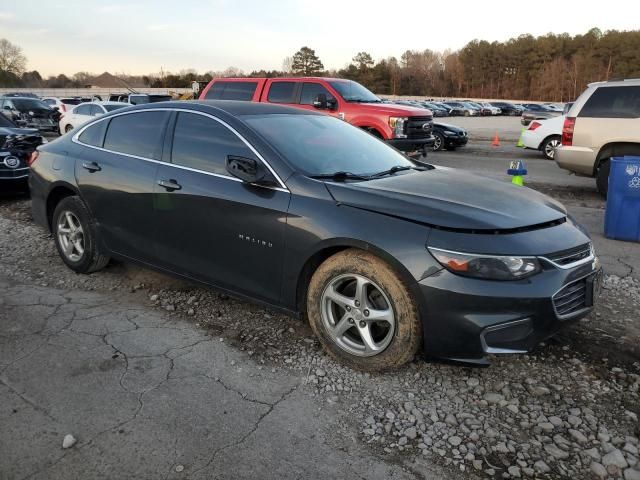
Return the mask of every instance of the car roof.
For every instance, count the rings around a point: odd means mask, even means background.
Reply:
[[[20,100],[31,100],[42,101],[42,99],[38,97],[31,97],[25,96],[27,97],[21,96],[0,96],[0,99]]]
[[[588,87],[596,87],[603,86],[607,87],[616,86],[640,86],[640,78],[634,78],[630,79],[619,79],[599,82],[595,82],[588,84]]]
[[[214,113],[221,111],[233,116],[272,114],[313,115],[322,115],[321,113],[292,107],[263,103],[244,101],[222,100],[194,100],[192,101],[172,101],[151,103],[133,106],[134,110],[142,110],[166,107],[177,108],[183,108],[200,111]]]

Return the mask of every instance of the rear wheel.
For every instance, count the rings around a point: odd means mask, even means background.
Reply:
[[[545,140],[542,146],[542,152],[545,157],[550,160],[554,160],[556,148],[561,145],[561,136],[551,136]]]
[[[422,340],[422,328],[416,303],[404,283],[387,263],[370,253],[354,248],[334,255],[321,264],[312,277],[307,294],[307,309],[310,325],[326,351],[338,361],[356,369],[368,371],[378,371],[397,367],[411,360],[418,350]]]
[[[71,131],[72,129],[73,131],[73,126],[69,124],[67,125],[66,125],[65,129],[65,133],[67,133]]]
[[[610,168],[610,163],[609,158],[601,161],[597,171],[596,180],[597,189],[600,194],[605,198],[607,197],[608,189],[608,184]]]
[[[67,266],[78,273],[90,273],[102,269],[109,261],[109,257],[101,253],[97,244],[97,236],[95,224],[92,220],[89,212],[83,201],[78,196],[70,196],[61,200],[54,210],[52,221],[52,231],[57,249],[62,259]]]

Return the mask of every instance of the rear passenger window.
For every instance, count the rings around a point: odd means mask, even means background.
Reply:
[[[90,115],[90,111],[91,105],[81,105],[77,107],[73,110],[74,115],[75,114],[82,115]]]
[[[618,87],[598,87],[587,101],[579,113],[578,117],[607,118],[636,118],[640,117],[640,86],[623,86]]]
[[[180,112],[177,119],[174,133],[171,160],[175,164],[203,171],[227,176],[226,166],[226,156],[231,155],[257,159],[253,153],[239,137],[222,124],[210,118],[196,114]]]
[[[109,123],[104,142],[104,148],[113,151],[157,160],[161,159],[163,132],[169,114],[166,110],[128,114],[113,117]]]
[[[268,101],[272,103],[293,103],[296,83],[294,82],[273,82],[269,89],[268,97]]]
[[[79,141],[84,144],[97,147],[102,147],[103,143],[104,136],[108,122],[107,121],[103,121],[94,124],[88,127],[82,132],[78,138]]]
[[[251,101],[257,87],[258,82],[225,82],[223,81],[214,83],[207,93],[205,98],[208,99],[230,100]]]
[[[305,82],[303,85],[302,90],[300,101],[300,104],[307,105],[313,105],[314,101],[318,95],[322,94],[326,95],[327,101],[335,100],[334,96],[322,85],[318,83]]]

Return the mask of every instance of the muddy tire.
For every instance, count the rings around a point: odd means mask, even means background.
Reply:
[[[82,200],[76,196],[70,196],[61,200],[55,208],[52,219],[52,232],[58,253],[68,267],[78,273],[90,273],[104,268],[109,261],[109,257],[101,252],[98,246],[96,226],[87,208]]]
[[[357,370],[368,371],[380,371],[396,368],[411,360],[417,352],[422,342],[422,327],[416,302],[399,276],[388,264],[372,254],[359,249],[349,249],[334,255],[321,264],[311,278],[307,296],[307,313],[311,327],[327,352],[339,362]]]

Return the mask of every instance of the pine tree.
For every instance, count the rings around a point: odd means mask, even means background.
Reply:
[[[294,54],[291,66],[292,72],[297,75],[312,76],[324,71],[324,66],[316,54],[314,50],[304,46],[299,51]]]

